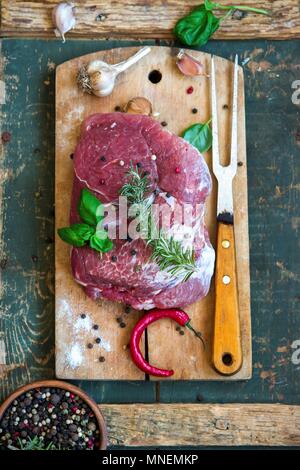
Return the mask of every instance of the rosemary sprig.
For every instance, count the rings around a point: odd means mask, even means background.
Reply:
[[[127,200],[132,204],[139,204],[145,202],[145,194],[149,189],[149,187],[147,175],[143,175],[138,167],[139,166],[134,167],[131,161],[130,164],[130,169],[128,173],[129,178],[130,178],[128,182],[124,184],[120,191],[120,195],[127,197]]]
[[[150,239],[148,242],[153,249],[153,252],[151,257],[159,266],[161,270],[165,270],[175,277],[182,277],[185,283],[196,270],[194,250],[189,249],[183,250],[181,243],[172,237],[168,238],[160,231],[159,238],[155,239]]]
[[[18,438],[18,442],[20,446],[20,450],[39,450],[37,451],[44,450],[57,450],[55,445],[51,442],[46,446],[44,442],[37,436],[36,435],[33,439],[29,438],[25,445],[20,438]]]
[[[193,249],[183,249],[181,243],[172,237],[167,237],[162,230],[158,230],[151,213],[151,208],[149,200],[145,196],[150,187],[147,176],[142,175],[138,167],[134,168],[131,161],[130,168],[128,173],[129,181],[123,185],[120,191],[121,196],[126,196],[130,203],[139,205],[139,218],[145,220],[147,217],[146,225],[148,229],[146,234],[147,242],[151,247],[153,251],[151,257],[158,265],[160,269],[166,271],[173,276],[177,277],[181,277],[185,283],[197,269],[195,262],[195,255]]]

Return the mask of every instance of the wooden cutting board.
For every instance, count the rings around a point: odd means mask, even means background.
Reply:
[[[178,135],[192,123],[207,121],[210,117],[210,79],[205,77],[184,77],[175,66],[175,50],[167,47],[153,47],[149,55],[119,77],[114,91],[109,97],[100,98],[82,93],[77,87],[76,76],[79,67],[85,63],[96,58],[111,63],[118,63],[136,52],[138,47],[115,49],[94,53],[71,60],[58,66],[56,72],[56,228],[68,225],[73,175],[72,153],[79,138],[81,121],[94,112],[113,112],[116,106],[122,106],[135,96],[143,96],[151,100],[155,112],[160,113],[157,120],[167,122],[167,129]],[[56,236],[56,374],[58,378],[79,379],[145,380],[145,375],[132,364],[127,346],[133,326],[143,313],[135,311],[125,313],[124,305],[106,301],[94,302],[85,295],[82,288],[73,280],[70,268],[70,247]],[[147,332],[147,349],[150,362],[160,367],[174,369],[175,373],[171,380],[189,379],[212,380],[238,380],[251,378],[251,336],[249,258],[245,118],[243,70],[239,69],[239,128],[238,157],[239,164],[234,184],[234,200],[237,267],[244,365],[236,375],[229,377],[220,376],[211,366],[211,347],[214,312],[214,290],[213,285],[206,298],[185,309],[191,317],[194,328],[202,332],[206,342],[205,352],[199,340],[186,330],[184,336],[177,331],[175,322],[164,320],[152,325]],[[230,112],[232,89],[232,63],[222,58],[216,58],[216,75],[218,94],[220,141],[220,150],[224,163],[228,163],[230,144]],[[207,213],[206,218],[212,243],[215,243],[216,182],[213,178],[213,191],[207,202]],[[210,67],[210,54],[194,51],[192,55],[202,62],[208,74]],[[162,78],[157,84],[152,83],[148,77],[152,70],[160,71]],[[207,152],[204,157],[211,169],[211,152]],[[117,320],[121,316],[126,326],[121,328]],[[192,94],[187,94],[186,89],[191,86],[195,89]],[[102,338],[99,345],[94,342],[97,337]],[[197,108],[198,112],[193,115],[192,108]],[[89,343],[93,344],[93,349],[88,348]],[[93,329],[93,325],[98,325],[98,329]]]

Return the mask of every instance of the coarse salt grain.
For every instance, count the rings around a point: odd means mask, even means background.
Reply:
[[[78,367],[82,364],[83,360],[82,347],[77,343],[75,343],[71,348],[71,349],[72,350],[68,351],[67,356],[68,365],[72,368],[74,368]]]
[[[151,160],[155,161],[157,159],[156,155],[153,154],[151,157]]]

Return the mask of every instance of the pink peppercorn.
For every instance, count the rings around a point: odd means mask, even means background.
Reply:
[[[76,406],[72,406],[74,407],[71,407],[71,410],[74,414],[76,412],[78,408]]]
[[[178,174],[180,173],[180,168],[178,167],[175,168],[175,173]]]
[[[75,396],[72,392],[70,395],[71,400],[72,399],[76,398],[75,397]]]
[[[194,90],[195,89],[191,86],[189,87],[188,87],[186,91],[187,93],[188,94],[192,94]]]
[[[10,133],[6,131],[7,132],[3,132],[1,136],[1,139],[3,143],[7,143],[10,142],[11,138],[11,134]]]

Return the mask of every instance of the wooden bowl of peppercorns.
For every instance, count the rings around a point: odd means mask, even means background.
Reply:
[[[55,380],[44,380],[35,382],[21,387],[10,395],[0,407],[0,449],[23,450],[103,450],[107,448],[107,433],[104,419],[97,405],[87,394],[77,387],[66,382]]]

